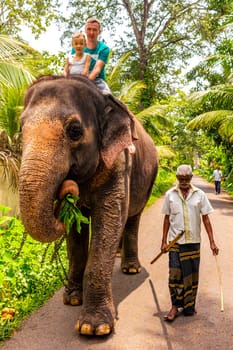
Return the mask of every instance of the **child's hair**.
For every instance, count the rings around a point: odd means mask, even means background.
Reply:
[[[76,32],[78,33],[74,33],[72,36],[72,41],[76,38],[83,38],[84,39],[84,43],[86,43],[86,38],[85,34],[81,32]]]

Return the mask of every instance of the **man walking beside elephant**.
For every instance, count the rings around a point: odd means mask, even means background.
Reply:
[[[173,321],[179,313],[177,308],[182,308],[184,316],[191,316],[195,314],[195,305],[199,279],[200,248],[201,236],[201,217],[209,239],[210,247],[214,255],[218,254],[219,250],[215,243],[213,231],[209,216],[213,209],[205,193],[198,188],[191,185],[191,180],[193,176],[191,166],[182,163],[177,169],[176,176],[178,181],[178,185],[167,191],[162,209],[164,215],[163,230],[163,234],[161,247],[161,251],[165,253],[167,250],[167,239],[170,243],[179,233],[183,232],[182,236],[174,246],[169,251],[169,288],[172,306],[169,312],[165,317],[165,321]]]

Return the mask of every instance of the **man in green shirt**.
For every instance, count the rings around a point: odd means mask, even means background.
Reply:
[[[89,18],[85,25],[85,31],[87,39],[87,43],[85,49],[84,47],[84,52],[91,54],[91,63],[88,78],[96,83],[97,87],[105,93],[111,93],[111,92],[106,82],[105,67],[109,57],[110,51],[109,47],[102,41],[98,40],[98,37],[101,31],[101,25],[99,21],[95,18]]]

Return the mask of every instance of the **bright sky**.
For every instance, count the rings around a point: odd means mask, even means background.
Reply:
[[[57,54],[59,50],[60,51],[67,51],[67,48],[61,46],[60,37],[62,36],[62,32],[59,32],[59,30],[55,23],[48,28],[48,29],[45,33],[41,34],[41,36],[37,39],[35,39],[29,29],[25,28],[22,30],[21,35],[24,40],[26,40],[31,47],[41,52],[43,51],[47,51],[52,54]],[[113,46],[113,42],[110,37],[108,32],[103,31],[101,34],[101,38],[104,38],[108,45],[112,48]]]
[[[26,40],[31,47],[41,52],[42,51],[48,51],[52,54],[55,54],[59,52],[57,51],[61,51],[65,50],[61,47],[60,38],[62,34],[58,29],[56,25],[55,24],[51,26],[50,26],[46,32],[46,33],[41,34],[39,38],[35,39],[30,30],[26,28],[23,29],[21,35],[24,40]]]

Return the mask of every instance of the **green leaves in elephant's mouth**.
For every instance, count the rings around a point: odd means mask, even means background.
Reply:
[[[54,205],[55,207],[55,213],[58,209],[58,213],[56,213],[56,215],[60,221],[64,222],[66,226],[66,232],[68,235],[70,231],[73,226],[74,226],[78,233],[81,233],[81,223],[86,224],[90,224],[90,220],[84,216],[80,210],[76,205],[76,204],[79,199],[80,198],[76,196],[68,193],[58,205],[58,201],[55,201]]]

